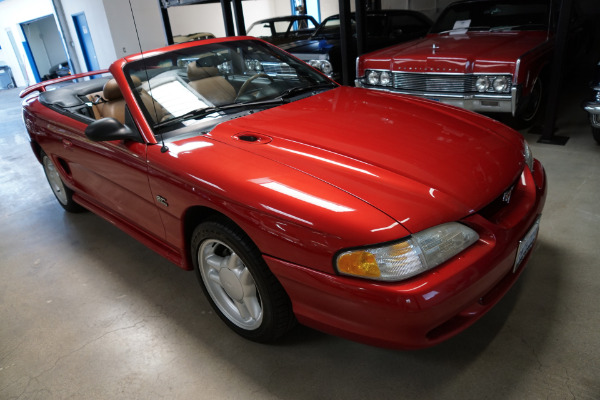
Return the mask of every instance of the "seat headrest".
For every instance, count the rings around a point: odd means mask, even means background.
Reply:
[[[118,85],[115,79],[113,78],[106,83],[103,88],[103,96],[105,100],[110,101],[121,99],[123,98],[122,94]],[[132,75],[131,80],[135,88],[139,88],[142,84],[141,80],[136,76]]]
[[[203,79],[219,75],[218,68],[214,67],[206,67],[198,66],[196,62],[190,62],[187,67],[187,71],[188,79],[192,81],[197,80]]]
[[[103,91],[103,95],[104,99],[109,101],[116,100],[123,98],[122,94],[118,85],[115,79],[110,79],[104,86]]]

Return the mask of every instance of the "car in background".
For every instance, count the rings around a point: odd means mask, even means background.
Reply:
[[[66,60],[63,62],[59,63],[52,66],[49,70],[48,74],[45,74],[42,78],[42,80],[46,80],[58,78],[66,76],[71,75],[71,72],[69,64]]]
[[[409,10],[379,10],[366,12],[366,36],[365,51],[371,51],[396,44],[408,41],[424,36],[429,30],[432,23],[424,14]],[[280,46],[283,49],[318,69],[333,79],[338,80],[341,76],[341,44],[340,19],[339,15],[334,15],[325,19],[309,39],[293,42]],[[351,13],[351,21],[353,42],[350,46],[350,58],[353,64],[357,56],[356,29],[355,13]]]
[[[254,22],[247,31],[247,35],[258,37],[273,44],[278,45],[308,38],[313,34],[319,24],[314,17],[307,15],[293,15],[264,19]]]
[[[265,41],[250,36],[188,42],[122,58],[96,79],[80,79],[95,73],[86,73],[37,84],[23,91],[23,118],[35,157],[39,160],[58,203],[67,211],[92,210],[183,269],[194,271],[214,311],[233,331],[250,340],[270,343],[285,334],[297,321],[322,331],[374,345],[399,348],[430,347],[459,333],[491,309],[518,279],[533,249],[546,196],[545,170],[520,134],[499,122],[470,112],[412,97],[338,85],[320,72]],[[80,80],[49,91],[46,87],[69,80]]]
[[[467,0],[451,4],[442,12],[429,34],[424,38],[361,56],[358,60],[356,86],[419,96],[479,112],[502,113],[512,114],[520,124],[531,125],[542,112],[553,47],[553,35],[555,10],[547,0]]]
[[[600,61],[596,67],[595,71],[595,75],[591,83],[591,88],[592,88],[594,97],[593,100],[589,101],[585,104],[584,108],[589,114],[592,130],[593,137],[598,144],[600,144]]]

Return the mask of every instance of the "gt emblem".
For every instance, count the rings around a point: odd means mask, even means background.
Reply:
[[[510,201],[513,189],[514,189],[514,186],[510,188],[505,192],[504,192],[502,197],[502,201],[508,204]]]

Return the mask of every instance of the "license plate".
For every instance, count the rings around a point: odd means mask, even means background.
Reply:
[[[529,252],[533,246],[538,235],[540,219],[538,218],[530,229],[527,233],[519,243],[519,245],[515,261],[513,268],[513,272],[516,272],[519,266],[525,257]]]

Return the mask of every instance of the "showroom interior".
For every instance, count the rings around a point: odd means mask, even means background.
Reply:
[[[361,4],[372,8],[415,10],[434,21],[451,0],[63,0],[0,0],[0,159],[0,222],[0,399],[444,399],[600,399],[600,278],[598,237],[600,233],[600,144],[594,140],[589,115],[582,106],[594,96],[591,85],[600,61],[600,8],[597,0],[567,0],[590,28],[579,58],[563,63],[554,82],[556,111],[544,119],[554,125],[548,134],[547,126],[516,127],[547,172],[548,192],[536,245],[523,273],[502,300],[472,326],[441,344],[422,350],[393,350],[366,345],[298,325],[275,344],[260,344],[241,338],[223,324],[200,289],[195,274],[177,267],[94,213],[67,214],[56,202],[37,159],[33,155],[23,120],[20,91],[65,70],[72,74],[107,68],[118,58],[167,46],[178,36],[207,31],[218,38],[243,33],[255,20],[297,14],[300,5],[319,22],[343,10],[354,12]],[[509,125],[513,122],[503,116],[489,115]],[[567,40],[566,48],[580,46]]]

